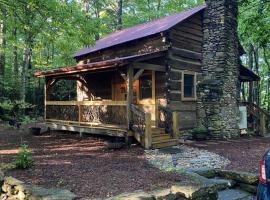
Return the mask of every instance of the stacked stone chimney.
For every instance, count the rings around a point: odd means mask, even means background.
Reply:
[[[202,75],[201,80],[198,84],[198,103],[197,107],[199,120],[198,119],[199,126],[203,125],[207,128],[214,138],[219,139],[225,139],[239,137],[239,129],[238,125],[239,119],[239,111],[238,107],[239,91],[238,93],[239,85],[239,56],[237,30],[237,0],[206,0],[207,7],[205,12],[204,21],[204,26],[203,30],[204,34]]]

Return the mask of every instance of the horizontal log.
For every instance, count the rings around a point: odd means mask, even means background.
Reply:
[[[194,111],[195,113],[196,109],[196,102],[191,102],[175,101],[170,101],[170,109],[174,111]]]
[[[173,68],[187,70],[191,71],[200,72],[201,70],[201,63],[197,62],[192,62],[181,59],[177,59],[170,57],[168,60],[168,64]]]
[[[199,53],[203,52],[202,51],[202,44],[198,43],[194,43],[194,41],[186,40],[181,39],[183,38],[172,38],[170,39],[173,47],[181,48],[193,51]]]
[[[182,73],[180,72],[174,71],[170,71],[168,75],[170,80],[176,80],[180,81],[182,78]]]
[[[198,53],[194,51],[188,50],[181,48],[173,47],[168,51],[171,52],[172,55],[174,55],[186,58],[197,60],[201,60],[202,58],[202,57],[201,53]]]
[[[167,82],[168,86],[168,89],[172,90],[176,90],[181,91],[181,82],[179,81],[169,81]]]
[[[182,31],[177,30],[179,31],[172,30],[171,32],[170,30],[169,37],[172,38],[181,38],[193,40],[197,42],[202,42],[203,40],[202,36],[198,36],[191,33],[187,33]]]
[[[186,33],[189,33],[202,38],[203,37],[203,33],[202,28],[199,30],[184,26],[180,26],[182,27],[176,27],[173,29],[175,32],[180,31],[182,31]]]

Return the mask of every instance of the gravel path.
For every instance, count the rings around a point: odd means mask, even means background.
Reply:
[[[148,163],[145,157],[143,149],[137,146],[127,149],[123,149],[115,151],[108,150],[105,145],[103,139],[98,138],[88,137],[81,139],[76,135],[59,133],[45,134],[41,136],[34,136],[14,130],[0,128],[0,163],[5,163],[12,162],[19,146],[21,142],[28,144],[33,152],[35,166],[28,170],[13,170],[7,173],[13,176],[28,183],[41,186],[47,188],[55,187],[68,189],[81,197],[89,199],[108,197],[124,192],[131,192],[135,190],[143,190],[147,191],[160,187],[169,187],[177,181],[190,181],[185,177],[178,174],[168,173],[162,172]]]
[[[146,156],[150,163],[160,169],[169,171],[173,169],[181,170],[190,169],[212,168],[217,169],[225,168],[230,162],[228,159],[211,152],[204,150],[183,145],[183,146],[174,147],[160,150],[146,150]]]

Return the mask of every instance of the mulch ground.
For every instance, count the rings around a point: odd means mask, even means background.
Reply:
[[[24,133],[28,131],[19,131],[0,127],[0,163],[8,163],[13,161],[19,146],[23,143],[27,144],[33,153],[34,166],[27,170],[15,170],[7,171],[6,173],[19,179],[27,183],[49,188],[55,187],[69,189],[80,197],[89,199],[96,198],[102,198],[115,195],[124,192],[131,192],[137,190],[143,190],[147,191],[160,187],[168,187],[178,181],[187,181],[187,178],[177,174],[162,172],[148,164],[143,154],[143,149],[138,146],[116,150],[111,150],[107,149],[103,139],[91,137],[79,138],[78,135],[56,132],[44,134],[40,136],[34,136]]]
[[[205,141],[197,142],[191,145],[195,147],[205,149],[223,156],[229,159],[232,162],[225,169],[230,169],[243,171],[255,173],[259,173],[259,163],[262,157],[267,150],[270,149],[270,138],[256,137],[251,138],[241,138],[237,140],[221,141]]]

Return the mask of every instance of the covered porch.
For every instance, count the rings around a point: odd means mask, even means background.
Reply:
[[[165,62],[164,65],[152,63],[153,59],[158,60],[164,54],[155,54],[115,59],[110,61],[103,61],[95,63],[79,65],[74,67],[65,68],[43,72],[39,76],[45,76],[45,120],[48,126],[53,129],[75,131],[81,134],[85,132],[87,133],[107,135],[121,137],[133,136],[146,147],[151,148],[153,141],[153,135],[161,136],[165,139],[171,139],[173,130],[169,130],[167,122],[172,122],[173,113],[168,113],[166,109],[167,103],[165,96],[166,75],[165,70]],[[62,91],[60,85],[70,85],[70,91]]]

